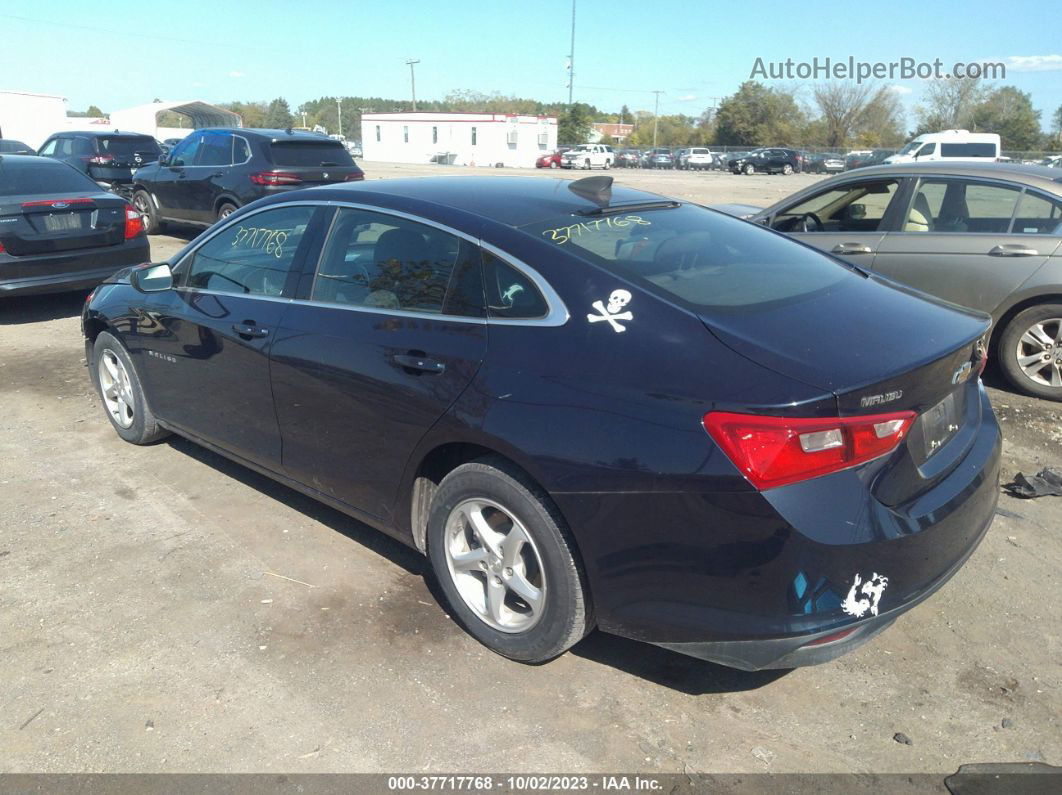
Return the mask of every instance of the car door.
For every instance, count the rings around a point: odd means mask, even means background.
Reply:
[[[285,472],[315,489],[375,517],[389,517],[403,468],[416,443],[456,400],[477,372],[486,350],[486,327],[483,315],[482,282],[475,244],[460,235],[402,216],[354,208],[338,209],[314,277],[300,287],[300,296],[285,314],[272,349],[272,387],[283,440]]]
[[[874,267],[887,276],[953,302],[991,313],[1036,271],[1059,246],[1057,199],[1025,190],[1021,185],[999,181],[963,178],[929,177],[920,179],[915,186],[899,227],[885,236],[878,249]]]
[[[212,223],[216,220],[215,205],[218,181],[224,178],[232,163],[233,139],[232,134],[221,132],[204,132],[196,149],[195,162],[178,181],[178,188],[186,205],[185,211],[189,220],[204,223]]]
[[[773,229],[784,232],[808,244],[865,268],[874,267],[876,251],[899,211],[898,197],[901,193],[902,179],[898,177],[878,177],[861,179],[849,179],[798,197],[792,204],[773,213],[768,220]]]
[[[191,133],[174,148],[165,165],[160,166],[152,186],[152,191],[158,203],[160,212],[164,217],[176,220],[196,220],[191,217],[191,198],[186,188],[189,169],[194,168],[197,152],[203,137],[201,133]]]
[[[174,289],[148,294],[133,335],[139,342],[152,410],[164,421],[250,461],[278,471],[281,465],[281,443],[270,385],[269,352],[298,280],[299,269],[319,240],[311,233],[316,206],[307,204],[283,204],[242,216],[210,235],[175,266]]]

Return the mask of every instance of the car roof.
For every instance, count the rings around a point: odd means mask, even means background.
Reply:
[[[55,137],[69,135],[83,137],[124,137],[147,138],[154,138],[149,134],[130,131],[110,130],[71,130],[54,133],[51,137]]]
[[[497,223],[517,227],[598,207],[593,201],[575,194],[568,187],[581,180],[555,179],[527,176],[433,176],[379,180],[323,186],[284,195],[304,198],[310,193],[321,193],[321,199],[358,202],[360,196],[412,200],[460,210]],[[663,201],[666,197],[612,183],[610,205]]]
[[[924,176],[928,175],[1006,179],[1010,181],[1049,189],[1057,193],[1062,192],[1062,176],[1057,169],[1043,166],[989,162],[965,162],[949,163],[942,160],[922,163],[892,164],[874,166],[858,169],[859,177],[878,175],[909,175]],[[848,176],[851,172],[833,179],[841,180]]]
[[[208,132],[225,133],[238,133],[245,136],[264,139],[271,142],[292,140],[303,141],[326,142],[342,146],[343,142],[328,137],[320,134],[301,130],[268,128],[230,128],[213,127],[190,130],[189,135],[193,132],[202,133]]]

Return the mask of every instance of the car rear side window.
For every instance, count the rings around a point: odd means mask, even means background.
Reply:
[[[778,303],[791,303],[842,285],[848,279],[863,278],[844,265],[816,251],[757,226],[704,208],[686,205],[677,208],[613,213],[601,217],[570,215],[522,227],[527,232],[575,256],[670,295],[682,303],[698,309],[734,309]]]
[[[321,258],[311,294],[311,300],[366,307],[441,314],[465,314],[482,315],[482,287],[477,301],[478,268],[474,268],[474,247],[457,237],[434,227],[381,213],[341,207],[335,219]],[[450,292],[460,293],[464,298],[448,300]],[[468,278],[477,282],[469,287]]]
[[[1062,203],[1055,199],[1050,199],[1038,194],[1026,191],[1022,196],[1019,202],[1011,232],[1015,234],[1060,234],[1062,221]]]
[[[49,195],[60,199],[65,194],[92,192],[99,192],[100,188],[95,182],[68,165],[51,160],[34,160],[18,162],[10,158],[2,158],[0,162],[0,196],[20,196]]]
[[[530,278],[488,251],[483,250],[483,270],[486,299],[489,317],[500,319],[534,319],[546,316],[548,309],[546,301]]]
[[[229,293],[271,296],[278,296],[283,293],[298,250],[315,208],[308,206],[286,206],[251,214],[226,227],[193,252],[187,266],[182,265],[181,283],[186,287]]]
[[[271,158],[274,165],[293,167],[354,166],[354,161],[350,154],[341,143],[329,140],[319,141],[275,142],[270,145]]]
[[[232,138],[232,163],[238,165],[244,163],[250,159],[251,155],[250,149],[247,140],[241,136],[235,135]]]

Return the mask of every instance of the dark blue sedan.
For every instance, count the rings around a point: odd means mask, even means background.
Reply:
[[[378,528],[426,554],[453,616],[479,641],[509,658],[533,663],[559,655],[594,627],[739,668],[790,667],[827,661],[867,641],[943,585],[969,557],[989,527],[997,499],[1001,436],[980,380],[988,316],[937,302],[760,227],[690,204],[613,185],[608,176],[572,181],[498,176],[375,181],[290,192],[248,205],[207,231],[167,263],[128,268],[94,291],[82,317],[89,367],[110,421],[123,440],[142,445],[176,432]]]

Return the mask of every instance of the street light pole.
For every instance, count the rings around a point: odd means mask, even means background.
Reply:
[[[338,129],[338,133],[342,138],[342,119],[341,100],[337,97],[336,101],[337,105]]]
[[[411,79],[412,105],[413,112],[416,112],[415,76],[414,66],[421,61],[418,59],[408,59],[404,62],[410,67]]]
[[[575,23],[576,19],[576,0],[572,0],[571,38],[568,70],[569,68],[569,81],[568,85],[569,91],[568,104],[570,110],[573,102],[574,68]]]
[[[656,148],[657,142],[658,117],[659,99],[659,95],[664,92],[658,90],[651,92],[655,94],[654,116],[653,146],[653,148]]]

